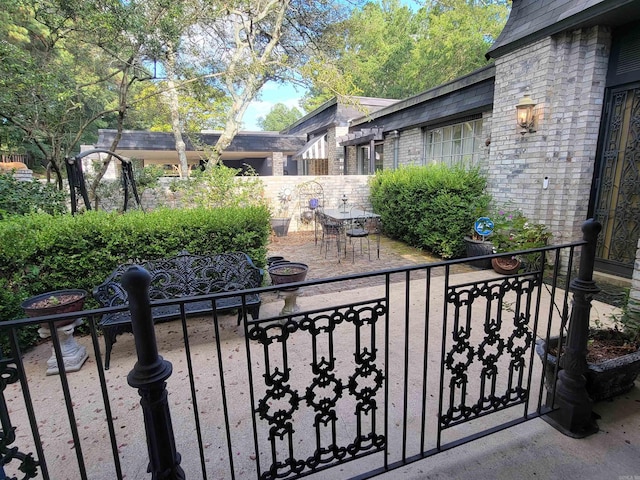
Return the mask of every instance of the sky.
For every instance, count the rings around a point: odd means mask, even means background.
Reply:
[[[266,116],[275,104],[282,103],[290,108],[295,107],[302,111],[297,102],[303,97],[305,90],[301,87],[295,86],[291,84],[278,84],[273,82],[269,82],[262,88],[260,98],[251,102],[243,118],[243,130],[262,130],[257,124],[257,118]]]

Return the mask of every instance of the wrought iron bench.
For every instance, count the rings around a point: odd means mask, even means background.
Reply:
[[[251,259],[245,253],[239,252],[219,254],[211,256],[197,256],[182,250],[176,257],[139,263],[152,275],[149,293],[151,300],[169,299],[243,290],[262,286],[263,271],[254,265]],[[105,281],[93,290],[93,296],[103,307],[127,305],[127,293],[121,285],[121,277],[132,264],[125,264],[117,267]],[[117,335],[126,332],[132,332],[131,318],[129,311],[103,315],[98,323],[104,334],[106,350],[105,355],[105,370],[109,368],[111,351]],[[238,310],[238,326],[246,310],[254,319],[258,319],[261,300],[259,294],[249,294],[243,299],[241,295],[224,298],[216,300],[216,311],[220,312]],[[180,318],[180,304],[173,305],[152,307],[152,315],[155,322]],[[185,314],[189,316],[198,316],[212,311],[212,300],[184,303]]]

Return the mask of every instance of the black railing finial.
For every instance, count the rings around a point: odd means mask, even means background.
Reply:
[[[138,266],[131,266],[123,276],[122,284],[128,294],[129,308],[131,313],[132,325],[138,360],[127,378],[129,385],[139,390],[147,438],[149,458],[149,471],[152,475],[152,480],[181,480],[186,478],[184,472],[180,466],[181,457],[176,448],[167,396],[166,379],[172,374],[172,365],[158,354],[157,346],[148,290],[151,279],[149,272]]]

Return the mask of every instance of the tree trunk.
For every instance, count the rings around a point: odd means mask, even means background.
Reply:
[[[189,169],[186,154],[186,146],[182,136],[180,120],[179,107],[178,92],[175,85],[175,52],[172,43],[168,47],[167,59],[165,67],[167,76],[167,86],[168,104],[171,116],[171,123],[175,141],[176,149],[178,154],[180,170],[180,178],[187,178],[189,175]]]

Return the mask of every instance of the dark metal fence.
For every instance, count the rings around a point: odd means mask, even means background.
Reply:
[[[339,478],[367,478],[447,450],[550,412],[556,403],[554,421],[569,430],[588,429],[584,413],[590,402],[580,389],[580,361],[573,362],[560,380],[556,399],[555,379],[549,379],[534,348],[535,340],[563,334],[570,318],[569,345],[576,353],[588,322],[594,241],[598,226],[585,226],[585,241],[535,250],[541,262],[529,263],[525,272],[506,276],[484,269],[454,274],[463,261],[452,261],[300,283],[297,291],[278,292],[273,286],[251,291],[264,296],[260,320],[245,319],[239,328],[233,315],[216,315],[182,319],[149,327],[149,304],[144,295],[144,275],[131,277],[131,302],[137,354],[131,336],[120,336],[108,372],[103,370],[100,335],[95,326],[105,309],[6,322],[0,326],[9,339],[11,354],[4,352],[0,373],[2,437],[0,445],[3,467],[9,478],[68,478],[95,479],[131,478],[266,479],[302,477],[340,466]],[[89,332],[78,339],[91,353],[81,372],[66,373],[60,341],[56,335],[32,351],[24,352],[17,345],[20,329],[42,322],[52,326],[59,319],[84,318]],[[224,294],[153,303],[179,305],[208,299],[214,307]],[[54,352],[60,375],[44,376],[46,358]],[[294,310],[282,313],[283,295],[296,296]],[[582,263],[578,278],[572,279],[576,253],[582,251]],[[576,294],[577,309],[571,315],[569,283]]]

